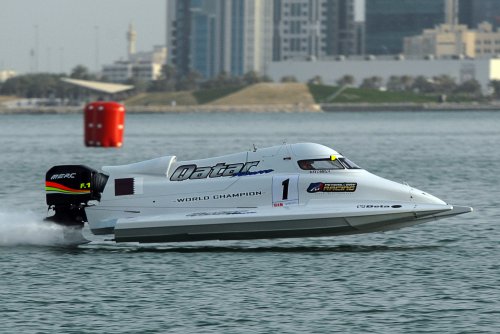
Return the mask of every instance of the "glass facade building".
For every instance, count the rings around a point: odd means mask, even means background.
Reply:
[[[354,20],[355,13],[354,0],[274,0],[274,13],[273,60],[277,61],[290,59],[319,58],[334,55],[350,55],[363,53],[358,41],[359,35],[359,27]]]
[[[254,71],[263,73],[266,62],[270,60],[272,48],[272,2],[265,0],[167,0],[167,42],[169,54],[168,62],[176,67],[178,73],[182,75],[194,70],[206,78],[214,77],[223,72],[238,76],[250,71]]]
[[[485,21],[492,24],[494,29],[500,28],[500,0],[459,0],[459,23],[467,25],[471,29],[475,29],[481,23]]]
[[[421,34],[423,29],[434,28],[435,26],[443,23],[445,18],[445,5],[443,0],[366,0],[365,5],[366,34],[365,51],[368,54],[378,55],[385,54],[400,54],[403,50],[403,38]]]
[[[213,49],[215,42],[215,13],[211,13],[210,11],[204,11],[200,5],[198,8],[192,7],[191,12],[191,30],[190,46],[189,50],[191,55],[190,60],[190,66],[203,76],[206,77],[210,77],[214,76],[214,64],[215,62]]]
[[[243,64],[239,59],[243,59],[244,47],[244,4],[243,0],[233,0],[233,5],[231,9],[231,24],[233,32],[231,35],[231,68],[230,73],[236,75],[240,75],[244,73]]]

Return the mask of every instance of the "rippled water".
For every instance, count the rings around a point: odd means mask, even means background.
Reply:
[[[489,112],[403,113],[299,113],[248,114],[204,113],[129,115],[126,122],[126,137],[123,149],[90,149],[83,146],[81,115],[0,115],[0,333],[333,333],[498,333],[500,309],[500,233],[499,224],[500,113]],[[95,167],[133,162],[169,154],[177,155],[182,160],[226,154],[248,149],[283,143],[310,141],[331,146],[375,174],[413,185],[454,204],[474,206],[474,213],[392,232],[331,238],[165,244],[151,245],[117,244],[96,237],[90,244],[71,249],[57,246],[61,230],[40,222],[46,213],[43,190],[45,170],[56,164],[82,163]]]

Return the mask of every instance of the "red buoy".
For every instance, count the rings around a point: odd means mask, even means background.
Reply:
[[[92,102],[86,105],[84,111],[84,123],[85,145],[92,147],[121,147],[123,142],[123,137],[125,114],[125,106],[119,103],[108,101],[100,101],[96,102]]]

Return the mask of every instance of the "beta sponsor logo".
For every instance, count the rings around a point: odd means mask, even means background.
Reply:
[[[52,175],[50,179],[52,180],[61,179],[74,179],[76,177],[76,173],[63,173],[61,174],[56,174]]]
[[[255,172],[251,172],[250,168],[257,166],[260,161],[251,161],[253,162],[231,164],[219,163],[214,166],[199,167],[195,164],[184,165],[180,166],[175,170],[170,178],[171,181],[182,181],[190,179],[192,180],[199,179],[224,177],[239,176],[262,174],[271,172],[273,170],[268,170]]]
[[[308,193],[327,192],[355,192],[357,187],[357,183],[325,183],[320,182],[316,183],[311,183],[308,188],[307,191]]]

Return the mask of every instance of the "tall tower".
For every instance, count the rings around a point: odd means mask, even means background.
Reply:
[[[134,28],[133,23],[130,23],[129,28],[126,35],[128,44],[127,51],[128,60],[131,60],[132,56],[136,53],[136,46],[137,34]]]
[[[354,0],[274,0],[274,13],[273,60],[278,60],[312,58],[320,58],[333,55],[349,55],[362,53],[358,48],[354,10]]]
[[[458,0],[445,0],[445,23],[449,25],[457,25],[458,23]]]
[[[178,74],[186,74],[190,71],[195,71],[201,74],[206,78],[214,77],[220,73],[225,72],[235,76],[241,75],[250,71],[265,72],[265,64],[271,59],[272,43],[272,25],[273,1],[264,0],[167,0],[167,42],[169,55],[168,59],[169,63],[175,65]]]

